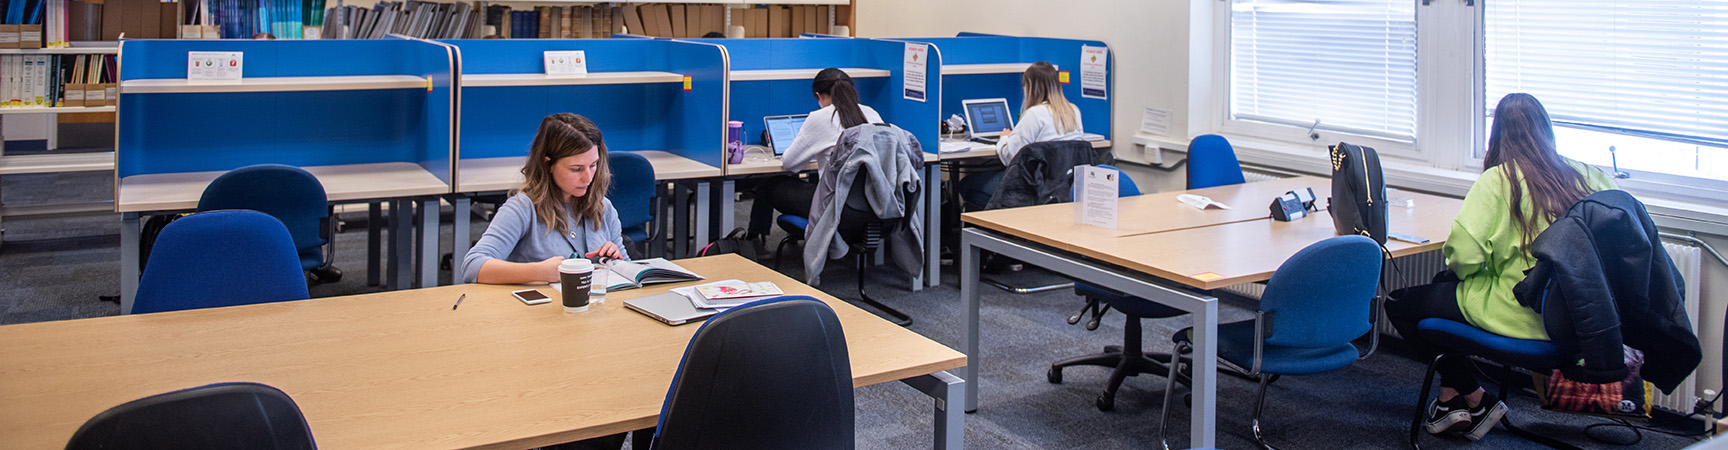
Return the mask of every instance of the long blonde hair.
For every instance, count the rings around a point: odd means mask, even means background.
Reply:
[[[592,229],[598,230],[605,216],[604,198],[610,184],[610,173],[606,147],[599,129],[592,121],[580,115],[569,113],[559,113],[544,118],[532,142],[528,159],[521,171],[525,178],[524,184],[513,192],[527,194],[534,205],[537,217],[549,228],[561,234],[569,234],[571,227],[565,220],[571,210],[578,219],[586,219]],[[592,149],[598,151],[597,168],[585,195],[573,198],[569,203],[562,201],[564,193],[557,185],[552,174],[552,166],[563,158],[585,153]]]
[[[1058,73],[1055,67],[1049,63],[1040,61],[1032,64],[1023,74],[1022,80],[1025,96],[1022,113],[1039,104],[1047,105],[1059,132],[1065,133],[1078,129],[1075,110],[1065,98],[1058,77]]]

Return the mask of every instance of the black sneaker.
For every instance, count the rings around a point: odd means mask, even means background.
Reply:
[[[1437,399],[1431,402],[1428,408],[1427,419],[1425,423],[1425,430],[1430,434],[1439,434],[1462,431],[1471,425],[1471,416],[1465,400],[1461,394],[1448,401],[1442,402]]]
[[[1499,422],[1508,409],[1495,395],[1485,392],[1477,407],[1467,409],[1472,426],[1465,434],[1467,438],[1473,441],[1480,439],[1493,429],[1495,424]]]

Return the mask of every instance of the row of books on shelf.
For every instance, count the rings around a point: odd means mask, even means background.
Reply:
[[[325,0],[186,0],[182,19],[181,38],[221,39],[244,39],[266,34],[276,38],[291,39],[317,39],[326,14]]]
[[[117,64],[113,55],[44,55],[0,55],[0,100],[0,108],[61,107],[113,106],[117,100],[116,78]]]
[[[502,31],[493,33],[505,38],[554,38],[559,39],[582,38],[606,38],[616,33],[623,33],[623,7],[596,6],[540,7],[525,11],[513,11],[509,6],[488,6],[485,23],[492,29]]]
[[[501,38],[605,38],[616,33],[628,33],[647,36],[679,38],[714,37],[725,34],[727,9],[722,5],[657,4],[610,6],[535,7],[531,10],[519,11],[507,6],[485,6],[485,2],[480,2],[486,13],[485,24]],[[738,8],[731,11],[731,25],[743,27],[745,36],[750,38],[793,37],[807,33],[828,34],[835,9],[828,6],[796,6],[758,5],[750,8]]]
[[[328,39],[380,39],[392,34],[431,39],[479,38],[483,36],[481,28],[482,14],[478,13],[477,5],[466,3],[441,3],[409,0],[405,2],[380,2],[370,8],[354,6],[346,6],[329,9],[324,15],[332,19],[331,25],[341,24],[340,31],[333,27],[322,37]]]

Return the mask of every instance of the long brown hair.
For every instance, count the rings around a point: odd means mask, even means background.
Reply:
[[[819,72],[812,82],[812,92],[830,96],[830,103],[834,108],[843,129],[866,123],[867,119],[861,108],[858,94],[851,77],[842,70],[835,68],[825,68]]]
[[[1023,74],[1022,80],[1025,96],[1022,112],[1041,104],[1047,104],[1054,122],[1059,132],[1068,132],[1078,129],[1073,106],[1065,99],[1059,80],[1058,72],[1054,66],[1047,62],[1040,61],[1030,65]]]
[[[569,113],[559,113],[544,118],[532,142],[528,159],[521,171],[525,178],[524,184],[514,192],[526,193],[534,204],[537,217],[551,229],[561,234],[570,233],[571,226],[566,221],[566,216],[573,215],[580,219],[586,219],[592,229],[598,230],[605,216],[604,196],[608,192],[610,177],[607,149],[600,130],[592,121],[580,115]],[[552,168],[560,159],[585,153],[592,149],[598,151],[597,168],[585,195],[573,198],[570,202],[562,201],[564,193],[557,185],[552,174]]]
[[[1510,166],[1502,169],[1510,187],[1511,216],[1524,236],[1526,247],[1533,240],[1539,217],[1545,222],[1556,220],[1575,203],[1591,193],[1583,175],[1558,154],[1551,119],[1542,104],[1533,96],[1523,93],[1513,93],[1502,98],[1496,107],[1489,137],[1489,144],[1484,163],[1484,171],[1502,164]],[[1527,187],[1531,203],[1530,214],[1525,214],[1524,192]]]

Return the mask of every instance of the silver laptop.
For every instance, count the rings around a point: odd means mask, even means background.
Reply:
[[[974,138],[982,138],[993,143],[996,137],[1000,136],[1002,131],[1013,127],[1013,119],[1007,100],[1003,98],[993,98],[989,99],[971,99],[962,101],[968,128]]]
[[[700,321],[720,312],[720,310],[695,307],[689,299],[680,294],[670,292],[625,301],[624,305],[629,309],[674,326],[696,321]]]
[[[768,144],[772,147],[775,157],[782,156],[792,144],[806,119],[808,115],[788,115],[784,116],[769,116],[764,118],[765,128],[768,132]]]

